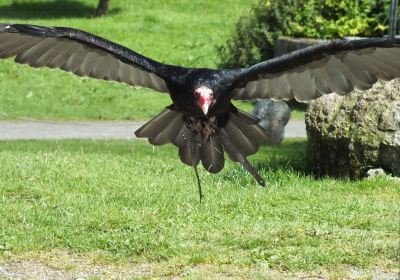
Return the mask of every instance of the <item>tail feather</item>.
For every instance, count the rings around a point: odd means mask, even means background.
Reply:
[[[153,144],[154,145],[163,145],[171,142],[176,138],[182,127],[184,125],[183,120],[181,115],[176,115],[165,128],[156,135],[156,136],[149,138],[149,142]]]
[[[224,128],[232,142],[236,147],[241,154],[246,155],[255,153],[257,150],[257,143],[254,142],[257,140],[253,140],[247,136],[246,135],[240,128],[240,124],[239,123],[239,128],[234,121],[233,123],[232,118],[228,123]]]
[[[148,138],[149,142],[154,145],[161,145],[171,143],[179,147],[179,155],[181,160],[186,164],[192,166],[197,166],[200,160],[199,151],[199,145],[195,143],[189,130],[183,120],[183,114],[181,113],[167,108],[162,112],[144,125],[135,132],[135,135],[139,138]]]
[[[240,162],[245,169],[252,175],[261,186],[265,186],[265,182],[264,180],[257,171],[248,161],[236,148],[232,142],[229,136],[224,128],[222,128],[220,132],[221,132],[221,135],[224,147],[226,151],[230,157],[233,161]]]
[[[245,157],[249,155],[253,154],[257,152],[261,143],[266,142],[269,138],[268,133],[261,127],[257,123],[257,119],[246,113],[239,110],[234,113],[230,113],[229,120],[228,124],[224,128],[227,135],[232,143],[236,148],[240,154],[241,154]],[[238,161],[236,156],[233,155],[225,149],[230,159],[234,161]]]
[[[234,112],[236,113],[231,113],[231,115],[233,114],[235,115],[244,121],[248,124],[252,125],[257,124],[258,124],[259,120],[259,119],[248,113],[238,109]]]
[[[199,146],[196,142],[191,139],[185,139],[182,146],[181,144],[179,147],[179,155],[182,162],[190,166],[197,166],[200,160],[199,151]]]
[[[208,141],[200,147],[200,157],[203,166],[208,172],[213,173],[218,173],[223,169],[224,165],[224,152],[221,139],[219,135],[215,135],[210,137],[209,141]]]
[[[244,112],[240,111],[238,111],[239,114],[230,113],[230,121],[232,122],[249,138],[256,141],[256,142],[261,143],[266,142],[270,137],[269,133],[265,131],[262,127],[258,125],[258,119],[254,118],[254,116],[252,119],[255,123],[249,123],[249,116],[251,117],[252,117],[246,113],[248,116],[247,116],[243,118],[244,114]]]
[[[173,141],[177,136],[182,126],[184,125],[182,113],[177,112],[169,109],[165,109],[164,111],[148,122],[135,132],[135,135],[139,138],[148,138],[150,143],[154,145],[162,145]]]
[[[191,134],[189,130],[185,124],[184,123],[178,133],[171,141],[174,145],[180,147],[186,145],[186,140],[191,139]]]

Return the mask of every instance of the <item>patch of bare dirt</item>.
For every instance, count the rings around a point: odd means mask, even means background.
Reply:
[[[353,279],[363,279],[396,280],[400,279],[398,272],[376,268],[369,270],[363,270],[353,267],[348,267],[332,271],[296,272],[280,271],[267,268],[264,269],[259,267],[249,268],[242,268],[231,265],[218,265],[204,264],[192,266],[177,266],[170,263],[161,264],[159,263],[140,263],[116,264],[102,263],[91,257],[81,256],[63,252],[55,252],[33,257],[21,257],[17,259],[11,259],[0,263],[0,279],[37,280],[57,280],[132,279],[266,279],[287,280],[291,279],[298,280]]]

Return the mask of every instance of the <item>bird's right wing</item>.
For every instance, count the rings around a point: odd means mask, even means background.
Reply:
[[[122,46],[92,34],[76,29],[61,27],[48,27],[20,24],[0,24],[0,58],[15,57],[16,63],[27,64],[33,67],[46,67],[62,69],[82,77],[90,77],[98,79],[118,81],[137,87],[146,87],[161,92],[168,93],[164,73],[172,67],[150,59]]]

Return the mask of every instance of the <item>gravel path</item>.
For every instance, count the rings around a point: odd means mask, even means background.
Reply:
[[[92,121],[74,122],[52,121],[33,121],[0,121],[0,140],[40,139],[131,139],[136,138],[134,132],[146,122],[126,121]],[[306,131],[304,121],[289,121],[284,132],[286,137],[306,137]]]
[[[0,264],[0,279],[15,280],[78,280],[101,279],[184,279],[236,279],[240,280],[249,279],[304,280],[352,279],[371,279],[396,280],[398,275],[393,271],[388,271],[378,268],[364,270],[354,267],[345,267],[335,272],[320,271],[298,272],[282,271],[266,268],[263,269],[254,267],[236,267],[232,265],[222,265],[216,266],[209,264],[202,264],[190,266],[180,266],[145,263],[131,263],[127,265],[121,266],[110,264],[98,264],[90,262],[82,257],[68,256],[60,261],[50,260],[43,262],[36,260],[21,260]]]

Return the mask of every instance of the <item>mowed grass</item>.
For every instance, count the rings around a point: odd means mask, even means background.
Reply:
[[[236,267],[261,267],[280,270],[302,271],[343,267],[395,269],[398,262],[398,226],[400,210],[399,201],[400,182],[386,177],[382,177],[354,182],[328,178],[316,179],[309,175],[305,166],[305,140],[291,140],[278,147],[267,146],[251,159],[269,184],[262,189],[239,165],[228,162],[222,173],[213,176],[201,170],[205,197],[203,203],[199,203],[193,170],[180,162],[173,146],[154,147],[143,141],[72,141],[24,141],[0,142],[0,200],[0,260],[26,253],[45,252],[60,250],[84,255],[101,253],[112,260],[159,263],[172,263],[177,266],[204,264],[218,265],[232,265]]]
[[[200,1],[182,0],[155,1],[139,0],[110,0],[110,13],[101,19],[93,17],[97,2],[93,0],[46,1],[42,0],[2,0],[0,4],[0,22],[13,23],[25,23],[52,26],[66,26],[85,30],[126,46],[142,54],[165,63],[191,67],[204,67],[215,68],[219,60],[215,46],[223,43],[231,33],[240,15],[251,7],[253,0],[226,0],[222,1],[204,0]],[[60,70],[43,69],[39,70],[15,64],[12,59],[0,60],[0,119],[17,119],[24,118],[70,120],[92,119],[97,120],[142,120],[151,118],[171,103],[169,96],[144,89],[135,89],[121,84],[90,79],[84,80]],[[244,108],[251,110],[251,106],[245,104]]]

